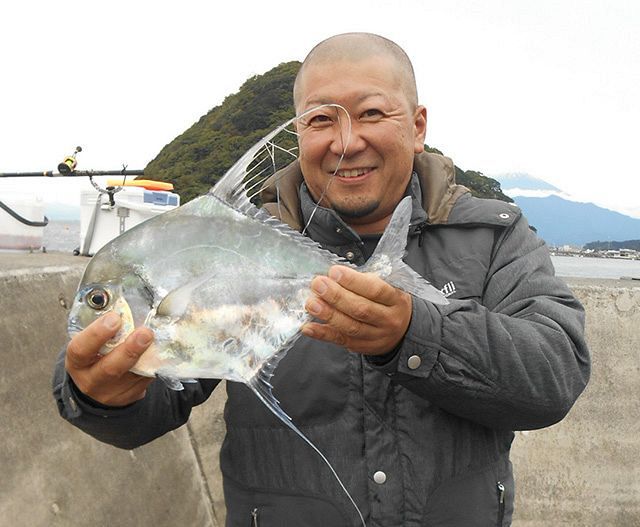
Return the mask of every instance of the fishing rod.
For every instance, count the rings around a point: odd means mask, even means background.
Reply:
[[[119,170],[103,170],[99,171],[93,170],[76,170],[77,165],[77,161],[76,157],[78,153],[82,152],[82,146],[77,146],[73,154],[65,157],[62,162],[57,165],[58,172],[51,171],[33,172],[24,172],[0,173],[0,177],[66,177],[70,176],[75,177],[86,177],[116,175],[129,176],[135,176],[144,175],[144,170],[128,170],[126,166]]]
[[[82,147],[77,146],[72,154],[64,157],[57,167],[57,172],[50,170],[38,172],[0,172],[0,178],[51,177],[88,177],[91,184],[98,193],[86,236],[84,237],[81,248],[75,249],[74,254],[88,255],[87,250],[91,245],[97,214],[102,205],[102,196],[107,195],[110,208],[116,206],[114,195],[123,189],[129,176],[144,176],[144,170],[128,170],[127,166],[123,164],[122,169],[116,170],[77,170],[77,154],[82,152]],[[8,205],[0,200],[0,212],[3,210],[19,222],[27,226],[44,227],[48,225],[49,221],[45,215],[43,221],[32,221],[22,216]],[[94,181],[94,176],[121,176],[121,180],[115,184],[110,181],[104,189]],[[124,215],[120,219],[120,233],[124,231]],[[118,210],[119,217],[122,211]]]
[[[107,176],[111,175],[132,176],[137,176],[144,175],[144,170],[129,170],[124,168],[119,170],[113,170],[99,171],[89,170],[75,171],[68,173],[63,173],[51,171],[35,172],[0,173],[0,177],[69,177],[80,177]]]
[[[51,171],[33,172],[26,172],[0,173],[0,178],[5,177],[9,178],[30,177],[88,177],[93,187],[101,194],[107,194],[111,206],[115,206],[114,194],[121,190],[128,176],[139,176],[144,175],[144,170],[128,170],[126,164],[119,170],[76,170],[77,164],[76,155],[82,151],[82,146],[77,146],[72,154],[65,157],[61,163],[57,166],[58,172]],[[103,189],[93,180],[93,176],[108,176],[113,175],[123,176],[122,184],[117,186],[108,186]]]

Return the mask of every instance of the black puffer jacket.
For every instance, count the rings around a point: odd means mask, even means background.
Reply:
[[[529,228],[517,207],[498,201],[477,199],[453,182],[453,165],[448,159],[432,154],[417,155],[412,190],[416,196],[405,261],[449,296],[450,305],[436,306],[415,298],[411,325],[394,360],[382,366],[335,346],[303,338],[281,362],[273,379],[274,392],[282,407],[331,462],[365,515],[368,527],[469,526],[510,525],[515,487],[508,455],[514,430],[545,427],[563,418],[587,383],[590,362],[583,336],[583,309],[561,280],[556,280],[546,247]],[[358,517],[325,465],[302,441],[276,419],[244,385],[229,382],[226,410],[227,435],[221,452],[228,525],[245,527],[257,516],[258,526],[358,526]],[[133,448],[187,422],[191,407],[206,400],[217,381],[203,381],[180,392],[171,392],[160,383],[153,383],[145,399],[123,410],[98,409],[77,398],[59,361],[53,387],[61,414],[81,429],[103,441],[125,448]],[[322,244],[357,263],[363,261],[361,240],[332,211],[317,212],[310,235]],[[268,203],[266,208],[299,229],[307,202],[303,192],[300,203],[300,170],[293,164],[282,181],[280,208]]]

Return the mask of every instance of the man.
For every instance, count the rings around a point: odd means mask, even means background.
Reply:
[[[397,203],[407,194],[413,197],[413,216],[407,244],[406,263],[450,295],[448,306],[437,306],[399,291],[376,277],[338,265],[312,282],[314,296],[305,307],[318,320],[303,327],[304,336],[281,364],[274,379],[274,392],[294,421],[331,462],[362,511],[368,526],[465,526],[510,525],[515,488],[508,454],[514,430],[545,427],[564,418],[589,378],[589,358],[583,335],[583,310],[563,283],[555,278],[546,246],[532,233],[517,207],[498,201],[476,199],[453,181],[453,165],[446,157],[423,153],[427,111],[419,104],[411,62],[396,44],[372,34],[345,34],[326,39],[309,53],[295,82],[294,97],[297,115],[324,104],[336,104],[311,111],[298,124],[300,157],[281,177],[280,207],[274,206],[272,192],[264,193],[265,208],[299,230],[308,223],[307,233],[322,245],[358,264],[370,256]],[[361,524],[357,515],[327,469],[302,441],[279,423],[243,384],[228,383],[227,434],[221,454],[228,525],[340,526]],[[127,371],[154,338],[148,329],[138,328],[114,351],[98,360],[96,350],[118,330],[119,319],[107,315],[73,338],[56,368],[54,391],[62,416],[98,439],[123,448],[134,448],[185,423],[193,406],[206,400],[218,381],[203,380],[179,393]]]

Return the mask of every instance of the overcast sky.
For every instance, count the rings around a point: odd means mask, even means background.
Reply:
[[[143,168],[168,143],[240,86],[249,76],[263,73],[282,62],[302,59],[315,43],[333,34],[349,31],[374,31],[399,43],[414,61],[421,101],[428,108],[428,143],[446,152],[462,169],[474,169],[489,175],[512,171],[525,172],[545,180],[577,198],[640,217],[640,163],[637,158],[640,118],[640,2],[617,0],[498,1],[324,0],[318,3],[297,1],[129,1],[91,2],[22,0],[0,4],[0,172],[51,170],[79,144],[84,150],[79,157],[79,169]],[[46,199],[78,203],[77,187],[88,182],[36,179],[20,183],[45,194]],[[3,179],[0,190],[17,184]]]

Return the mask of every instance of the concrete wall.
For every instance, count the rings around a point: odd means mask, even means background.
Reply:
[[[178,525],[213,527],[224,525],[224,512],[217,456],[224,429],[221,412],[225,389],[219,389],[208,403],[194,410],[189,425],[135,451],[122,451],[99,443],[59,419],[50,392],[51,369],[58,349],[64,344],[67,310],[87,259],[54,254],[0,255],[0,352],[3,358],[0,373],[0,469],[0,524],[15,526],[149,526],[160,527]],[[591,384],[567,419],[552,428],[518,435],[514,449],[518,494],[514,526],[640,526],[640,290],[636,282],[582,281],[571,284],[587,308],[587,333],[593,356],[594,369]]]
[[[0,525],[15,527],[110,527],[217,526],[196,451],[193,447],[190,433],[186,426],[136,451],[123,451],[97,442],[59,418],[51,393],[51,372],[58,351],[65,341],[67,313],[87,258],[37,254],[14,255],[0,254],[0,352],[2,356],[0,375]]]
[[[517,434],[512,457],[516,473],[517,499],[514,527],[550,526],[612,526],[623,527],[640,526],[640,282],[574,280],[569,284],[585,306],[587,314],[586,332],[592,356],[592,376],[589,385],[566,419],[554,426],[543,430]]]

